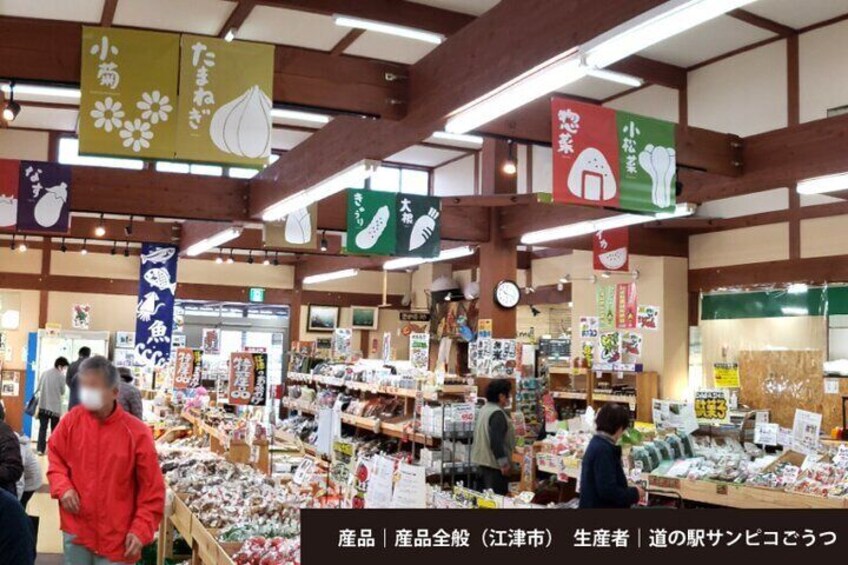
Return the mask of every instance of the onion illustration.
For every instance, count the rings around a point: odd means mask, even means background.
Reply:
[[[284,236],[287,243],[298,245],[307,244],[312,237],[312,230],[310,214],[307,208],[303,208],[291,213],[286,219]]]
[[[255,84],[237,98],[221,106],[215,113],[210,123],[210,136],[215,146],[223,152],[249,158],[267,157],[270,153],[272,127],[270,114],[271,108],[271,99]]]
[[[57,186],[46,188],[45,193],[39,200],[34,209],[34,219],[40,226],[48,228],[53,226],[60,220],[62,209],[67,200],[67,184],[63,182]]]

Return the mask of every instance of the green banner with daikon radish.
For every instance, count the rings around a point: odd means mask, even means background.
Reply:
[[[397,194],[368,190],[350,189],[348,193],[347,228],[347,252],[353,254],[430,258],[438,256],[440,252],[441,202],[439,198],[435,197],[406,194]]]
[[[665,121],[557,97],[552,99],[553,157],[553,200],[560,202],[613,208],[644,213],[673,212],[676,202],[676,153],[675,124]]]

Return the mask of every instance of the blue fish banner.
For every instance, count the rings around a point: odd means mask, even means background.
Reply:
[[[175,246],[150,243],[143,243],[141,253],[138,303],[136,311],[136,339],[135,356],[136,364],[152,368],[164,367],[168,362],[170,356],[176,286],[178,250]]]

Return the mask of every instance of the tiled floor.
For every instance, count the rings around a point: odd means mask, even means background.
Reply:
[[[63,563],[62,554],[62,540],[59,525],[59,516],[57,502],[51,499],[48,491],[46,478],[47,462],[47,457],[39,457],[44,477],[44,486],[33,496],[28,505],[27,510],[28,514],[40,517],[38,544],[38,554],[37,565],[59,565]]]

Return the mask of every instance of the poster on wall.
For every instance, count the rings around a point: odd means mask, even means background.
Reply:
[[[267,164],[271,150],[272,126],[271,113],[273,89],[274,45],[237,41],[228,42],[222,39],[184,34],[180,36],[179,90],[181,94],[177,120],[176,159],[258,167]]]
[[[135,345],[135,334],[132,332],[127,332],[120,331],[116,332],[115,345],[116,348],[133,348]]]
[[[622,360],[622,335],[618,332],[601,333],[599,340],[599,350],[598,361],[603,364],[618,363]]]
[[[91,323],[91,306],[88,304],[74,304],[72,307],[71,319],[72,317],[72,325],[73,329],[88,330]]]
[[[201,345],[203,353],[210,355],[220,355],[220,350],[221,334],[220,329],[214,328],[204,328],[202,331],[202,338]]]
[[[616,294],[615,298],[616,306],[616,327],[620,329],[633,329],[637,327],[637,293],[635,281],[630,283],[621,283],[616,285]]]
[[[640,329],[655,331],[660,329],[660,308],[656,306],[644,305],[639,305],[637,309],[637,314],[636,327]]]
[[[139,293],[136,311],[136,343],[135,348],[137,364],[151,368],[163,367],[168,363],[171,349],[171,340],[174,321],[174,304],[177,282],[177,246],[143,243],[140,258]]]
[[[413,368],[424,370],[429,369],[429,353],[430,337],[428,333],[412,333],[409,338],[410,348],[410,361]]]
[[[352,329],[348,328],[336,328],[333,333],[333,340],[332,349],[333,359],[342,360],[347,360],[352,355]]]
[[[71,167],[52,162],[2,160],[0,164],[0,228],[49,234],[66,234],[70,227]]]
[[[699,423],[711,425],[716,425],[730,422],[729,399],[729,395],[727,389],[698,389],[695,394],[694,406],[697,419]]]
[[[599,332],[612,331],[615,327],[616,317],[616,304],[615,300],[616,286],[605,285],[603,286],[599,285],[595,287],[596,289],[596,311],[597,313]]]
[[[230,356],[230,366],[227,395],[229,404],[247,406],[264,406],[267,399],[267,354],[263,353],[239,352],[232,352]]]
[[[581,342],[581,346],[580,350],[584,359],[587,361],[588,366],[592,366],[593,363],[596,358],[596,353],[598,341],[593,339],[594,340],[584,340]]]
[[[714,363],[713,370],[714,386],[717,388],[740,388],[740,383],[739,367],[738,363]]]
[[[125,157],[174,159],[176,136],[177,86],[180,36],[176,34],[134,30],[115,27],[97,27],[83,26],[80,81],[81,87],[79,130],[79,150],[81,154]]]
[[[596,339],[599,335],[599,318],[595,316],[580,316],[579,321],[579,327],[580,337],[583,339]]]
[[[633,332],[622,332],[622,350],[623,362],[630,364],[640,362],[642,354],[643,339],[641,334]]]
[[[316,249],[319,243],[317,233],[317,202],[305,208],[300,209],[289,214],[279,221],[273,222],[267,222],[263,224],[263,243],[265,247],[278,248],[293,248]]]
[[[621,228],[596,232],[593,238],[593,266],[594,270],[605,271],[629,271],[629,228]]]
[[[20,161],[12,160],[0,159],[0,231],[14,231],[17,223]]]
[[[552,100],[553,161],[553,195],[556,202],[618,208],[625,210],[653,213],[672,210],[676,200],[676,166],[675,127],[672,123],[555,96]]]

